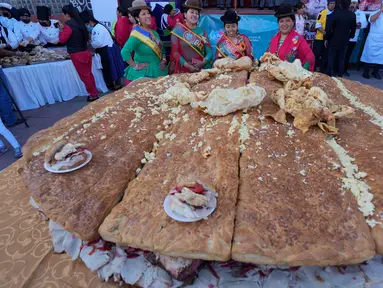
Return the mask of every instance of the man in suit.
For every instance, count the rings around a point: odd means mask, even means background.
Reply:
[[[359,10],[358,8],[359,4],[359,0],[351,0],[351,2],[350,11],[355,13],[356,17],[357,25],[356,33],[354,38],[350,39],[349,44],[348,42],[348,47],[345,60],[345,65],[344,76],[349,77],[348,68],[350,61],[351,56],[358,41],[360,32],[361,30],[366,28],[368,24],[368,22],[366,16],[364,12]]]
[[[327,74],[332,77],[335,64],[338,69],[338,76],[343,78],[344,70],[344,64],[349,40],[355,37],[356,27],[357,29],[356,21],[356,17],[355,13],[351,12],[349,9],[351,2],[350,0],[341,0],[341,9],[336,12],[333,16],[330,23],[326,28],[325,40],[325,44],[328,48],[329,52],[328,57],[328,65]]]
[[[318,14],[315,27],[316,31],[316,35],[315,37],[313,51],[316,58],[316,62],[315,66],[318,67],[320,62],[320,72],[325,74],[325,68],[327,64],[327,50],[324,44],[324,36],[326,33],[327,19],[334,11],[336,4],[336,0],[328,0],[328,8],[324,9]]]

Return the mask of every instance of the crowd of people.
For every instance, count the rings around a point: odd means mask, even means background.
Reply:
[[[313,50],[316,58],[316,65],[321,73],[326,73],[330,76],[339,76],[337,77],[349,76],[348,69],[350,59],[359,38],[360,30],[366,28],[370,22],[370,30],[360,59],[364,64],[364,72],[362,76],[367,79],[370,79],[370,68],[373,68],[372,76],[377,79],[381,79],[379,72],[380,67],[383,63],[383,16],[381,16],[383,9],[383,3],[380,9],[371,13],[367,20],[366,14],[358,9],[359,4],[358,0],[351,0],[351,3],[347,0],[341,1],[340,7],[336,7],[336,0],[328,0],[328,7],[320,12],[317,18],[316,25],[316,33]]]
[[[134,0],[130,8],[118,7],[116,12],[118,18],[111,32],[104,26],[88,11],[80,13],[73,5],[67,5],[62,8],[64,22],[51,19],[48,7],[41,6],[37,7],[38,24],[30,20],[31,15],[27,9],[18,9],[20,20],[16,20],[13,8],[8,4],[0,3],[1,44],[0,57],[16,55],[38,45],[53,46],[65,44],[72,61],[89,94],[88,101],[98,100],[98,95],[92,70],[92,55],[88,49],[90,44],[101,57],[104,78],[109,88],[118,89],[121,79],[124,75],[126,84],[143,77],[151,78],[180,73],[192,73],[211,67],[216,59],[228,57],[235,59],[247,56],[254,60],[252,45],[248,37],[239,31],[238,24],[241,18],[234,10],[227,10],[221,18],[224,28],[216,45],[216,53],[214,54],[208,35],[198,24],[203,4],[198,0],[187,0],[182,6],[182,12],[169,4],[164,7],[164,13],[168,14],[167,28],[171,31],[171,50],[168,56],[156,28],[156,23],[151,11],[151,7],[143,0]],[[369,78],[369,70],[373,67],[373,77],[380,79],[379,64],[383,64],[383,5],[378,11],[371,13],[367,22],[366,16],[358,9],[358,0],[343,0],[337,10],[335,0],[328,0],[328,7],[319,13],[316,23],[316,34],[313,52],[304,37],[304,3],[281,3],[275,13],[277,19],[279,31],[270,41],[267,51],[277,55],[280,59],[291,62],[298,58],[306,69],[313,71],[317,68],[320,72],[339,76],[348,75],[347,69],[349,60],[358,38],[359,31],[371,23],[371,28],[362,56],[362,61],[366,63],[363,77]],[[16,117],[12,114],[12,104],[5,92],[0,94],[0,114],[5,124],[0,123],[0,134],[6,137],[15,149],[15,156],[20,157],[20,145],[10,135],[4,126],[14,126]],[[6,150],[5,145],[0,141],[0,155]],[[0,77],[6,82],[4,74],[0,73]]]

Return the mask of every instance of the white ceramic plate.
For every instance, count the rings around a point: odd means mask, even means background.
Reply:
[[[87,158],[85,162],[78,166],[74,168],[66,170],[58,170],[52,169],[51,165],[45,162],[44,164],[44,168],[48,171],[52,173],[56,173],[60,174],[65,173],[69,173],[77,170],[83,167],[88,164],[91,160],[92,158],[92,154],[90,151],[86,150],[84,150],[85,155],[86,153]]]
[[[204,217],[194,218],[187,218],[175,212],[170,208],[171,200],[170,195],[169,195],[165,198],[164,205],[164,209],[167,215],[173,219],[180,222],[196,222],[201,220],[207,217],[213,213],[217,205],[217,198],[215,197],[213,197],[213,204],[211,208],[207,209],[205,209],[206,213],[204,213]]]

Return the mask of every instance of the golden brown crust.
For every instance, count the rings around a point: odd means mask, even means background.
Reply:
[[[263,71],[261,72],[252,72],[250,75],[249,81],[250,83],[254,83],[262,87],[266,90],[268,96],[271,96],[272,93],[277,90],[281,88],[283,88],[283,84],[281,82],[277,81],[270,80],[268,76],[268,72],[267,71]]]
[[[47,143],[48,137],[60,137],[62,132],[70,130],[64,139],[72,143],[87,143],[87,147],[93,154],[92,161],[82,169],[66,174],[60,175],[49,173],[44,169],[44,153],[34,156],[31,161],[27,163],[22,172],[25,184],[36,202],[48,217],[84,240],[90,241],[98,238],[98,227],[114,205],[118,202],[128,182],[134,178],[145,151],[151,151],[156,133],[162,129],[162,124],[167,117],[169,112],[162,112],[153,116],[147,101],[153,101],[144,89],[139,93],[139,97],[132,99],[126,99],[124,94],[107,96],[106,98],[115,98],[112,104],[104,100],[104,104],[99,106],[94,114],[83,116],[83,110],[71,116],[46,131],[41,141],[33,137],[29,143],[32,150],[38,150]],[[146,85],[148,91],[158,91],[155,84]],[[107,108],[107,112],[101,112]]]
[[[238,199],[232,256],[236,260],[260,264],[319,265],[333,265],[358,263],[374,256],[375,248],[369,229],[362,214],[358,210],[356,202],[350,191],[342,192],[339,179],[344,175],[339,171],[330,171],[331,162],[338,162],[337,156],[325,143],[324,135],[315,128],[304,136],[297,131],[287,133],[292,127],[277,124],[266,118],[262,124],[258,117],[258,112],[254,109],[248,121],[255,132],[241,158],[240,190]],[[255,72],[251,76],[251,82],[260,83],[269,92],[281,87],[279,83]],[[319,86],[332,95],[329,88],[334,86],[330,78],[318,75],[314,79],[314,86]],[[262,103],[262,115],[275,113],[277,109],[269,98]],[[330,97],[337,104],[350,104],[345,99]],[[341,119],[340,123],[350,126],[351,119]],[[322,189],[325,182],[326,190]]]
[[[379,223],[383,223],[383,178],[381,174],[383,163],[382,142],[383,138],[381,128],[371,122],[372,117],[358,109],[353,117],[338,122],[339,134],[339,138],[337,142],[348,150],[351,157],[355,157],[355,164],[359,166],[359,171],[367,172],[367,176],[363,179],[371,188],[371,193],[375,196],[372,202],[375,206],[374,217],[371,218]],[[357,100],[364,105],[371,107],[381,115],[383,115],[382,103],[383,99],[383,92],[370,86],[345,80],[341,80],[345,87],[353,96],[357,97]],[[335,81],[328,77],[318,74],[314,80],[314,85],[321,85],[335,103],[348,105],[352,104],[346,98],[342,96],[342,92],[337,85]],[[376,244],[377,254],[383,254],[383,225],[379,224],[372,228],[372,236]]]
[[[156,252],[169,256],[224,261],[230,259],[231,243],[233,231],[235,207],[238,185],[238,165],[239,153],[238,132],[228,135],[233,115],[229,115],[225,117],[214,118],[192,109],[189,113],[189,121],[183,122],[177,122],[170,133],[177,136],[174,140],[165,139],[161,141],[156,157],[152,163],[147,164],[136,179],[130,182],[123,199],[112,211],[104,221],[99,230],[101,236],[108,241]],[[170,190],[176,185],[179,172],[185,175],[192,175],[201,182],[211,184],[219,194],[217,208],[207,219],[192,223],[180,223],[167,216],[163,208],[163,203]],[[213,86],[222,85],[223,80],[213,80],[194,86],[194,91],[211,91]],[[235,87],[244,85],[248,73],[232,73],[233,79],[230,85]],[[203,157],[204,148],[211,146],[211,155],[207,158]]]
[[[190,121],[177,124],[171,131],[178,136],[172,141],[166,139],[162,141],[155,160],[145,166],[138,178],[130,183],[122,202],[117,205],[107,217],[99,229],[100,235],[106,240],[171,256],[199,259],[224,261],[230,259],[231,242],[233,230],[236,197],[238,186],[238,160],[239,156],[238,145],[238,132],[228,137],[227,133],[233,115],[226,116],[214,121],[220,122],[209,131],[205,131],[212,119],[192,109],[189,113]],[[173,220],[167,216],[163,208],[163,203],[169,192],[176,184],[178,175],[175,171],[193,175],[197,178],[204,178],[215,187],[219,195],[217,209],[207,219],[192,223],[183,223]],[[201,152],[205,146],[211,146],[211,156],[205,160]],[[193,132],[198,134],[200,128],[205,130],[203,137],[192,136]],[[200,141],[202,145],[196,152],[192,147],[198,147]],[[205,124],[200,124],[200,119],[205,119]],[[219,142],[215,139],[220,136]],[[196,139],[190,144],[191,139]]]
[[[363,216],[359,211],[355,200],[351,193],[342,193],[339,171],[330,171],[331,163],[337,161],[337,157],[324,142],[324,135],[316,128],[304,135],[298,131],[290,138],[287,132],[289,128],[270,120],[261,124],[264,128],[260,130],[254,130],[255,134],[245,147],[247,147],[241,158],[240,167],[240,188],[237,207],[232,256],[234,260],[259,264],[286,264],[295,266],[306,265],[334,265],[358,263],[375,256],[375,247]],[[251,111],[248,122],[249,130],[259,126],[258,111]],[[264,106],[270,105],[266,102]]]

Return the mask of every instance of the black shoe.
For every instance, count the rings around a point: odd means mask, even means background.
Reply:
[[[378,72],[373,72],[372,75],[373,77],[379,80],[381,80],[382,79]]]
[[[350,74],[346,71],[345,73],[344,71],[344,76],[349,77],[350,77]]]
[[[116,91],[122,88],[122,86],[120,85],[114,85],[114,87],[110,90]]]
[[[10,125],[7,125],[5,126],[9,128],[14,127],[20,124],[24,123],[24,121],[20,119],[17,119],[16,122]]]
[[[88,96],[87,100],[88,102],[92,102],[97,100],[100,98],[98,96],[94,97]]]
[[[366,79],[370,79],[370,78],[369,74],[364,73],[363,72],[362,77]]]

